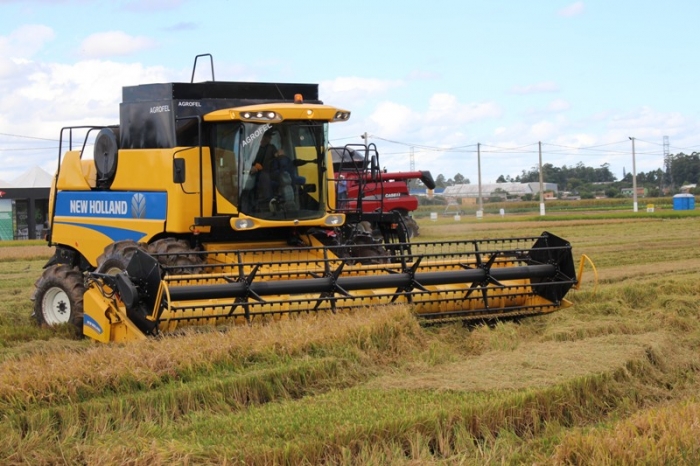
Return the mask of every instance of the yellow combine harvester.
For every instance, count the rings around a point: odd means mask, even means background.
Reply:
[[[394,303],[409,303],[417,316],[428,322],[495,319],[548,313],[571,304],[563,296],[577,283],[570,244],[547,232],[538,237],[409,243],[401,215],[349,211],[336,202],[337,183],[328,146],[328,124],[348,120],[350,111],[322,104],[314,84],[212,82],[170,83],[124,87],[118,127],[70,127],[62,129],[58,168],[51,191],[49,244],[57,249],[36,284],[34,316],[41,325],[73,324],[87,336],[100,341],[122,341],[166,333],[186,325],[208,325],[276,318],[299,313],[324,312]],[[372,173],[378,175],[376,157],[367,146],[365,152]],[[86,157],[89,138],[94,138],[94,158]],[[79,133],[83,143],[73,147]]]

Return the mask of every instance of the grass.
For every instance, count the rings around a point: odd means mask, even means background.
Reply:
[[[233,328],[225,332],[188,332],[179,336],[124,345],[101,345],[31,324],[29,295],[50,251],[40,245],[0,248],[0,463],[5,464],[622,464],[698,464],[700,451],[696,441],[699,427],[700,305],[698,218],[652,216],[610,219],[594,216],[489,222],[420,219],[421,240],[491,238],[536,235],[546,230],[571,241],[576,256],[585,252],[594,261],[599,277],[596,285],[588,265],[581,290],[569,292],[574,306],[550,315],[472,328],[455,325],[420,328],[406,306],[287,320],[275,324]]]

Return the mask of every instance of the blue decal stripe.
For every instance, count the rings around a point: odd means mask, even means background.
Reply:
[[[124,240],[131,240],[138,241],[146,236],[146,232],[114,227],[70,222],[55,222],[58,224],[74,226],[96,231],[110,238],[114,242]]]
[[[99,324],[92,317],[87,314],[86,313],[83,317],[83,321],[84,325],[92,329],[93,330],[98,334],[102,334],[103,330]]]
[[[108,218],[134,219],[165,220],[167,208],[167,193],[161,192],[135,192],[113,191],[61,191],[57,193],[56,210],[56,215],[63,217]]]

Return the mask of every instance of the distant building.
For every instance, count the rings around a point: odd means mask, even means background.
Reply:
[[[621,191],[622,194],[627,197],[632,197],[633,195],[633,188],[622,188]],[[637,196],[645,197],[648,193],[647,189],[643,187],[637,187]]]
[[[16,179],[11,182],[0,181],[0,222],[0,239],[4,240],[11,239],[34,239],[41,238],[45,223],[48,221],[49,193],[53,177],[39,167],[34,167]]]
[[[539,195],[540,185],[537,181],[532,183],[490,183],[481,185],[481,194],[483,198],[487,198],[491,197],[493,193],[505,193],[509,199],[516,198],[521,198],[527,194],[534,195]],[[460,184],[446,187],[443,193],[444,197],[463,198],[479,198],[479,184]],[[544,193],[553,192],[555,198],[558,191],[557,183],[543,183]],[[545,196],[547,199],[552,197]]]
[[[438,195],[438,196],[443,194],[445,188],[435,188],[434,190],[430,190],[425,187],[417,187],[415,188],[410,188],[409,193],[414,196],[429,196]]]

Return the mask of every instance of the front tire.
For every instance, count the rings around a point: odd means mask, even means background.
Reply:
[[[82,335],[83,319],[83,295],[85,291],[84,277],[78,270],[65,264],[56,264],[45,269],[42,275],[35,284],[36,288],[34,296],[34,311],[33,316],[39,325],[52,327],[63,324],[72,324],[76,329]]]
[[[95,272],[111,275],[116,275],[126,270],[132,258],[137,251],[148,253],[147,244],[130,240],[123,240],[108,245],[97,259],[98,266]],[[126,309],[127,316],[145,335],[155,335],[157,324],[147,318],[148,315],[151,310],[144,306],[141,300],[134,309]]]

